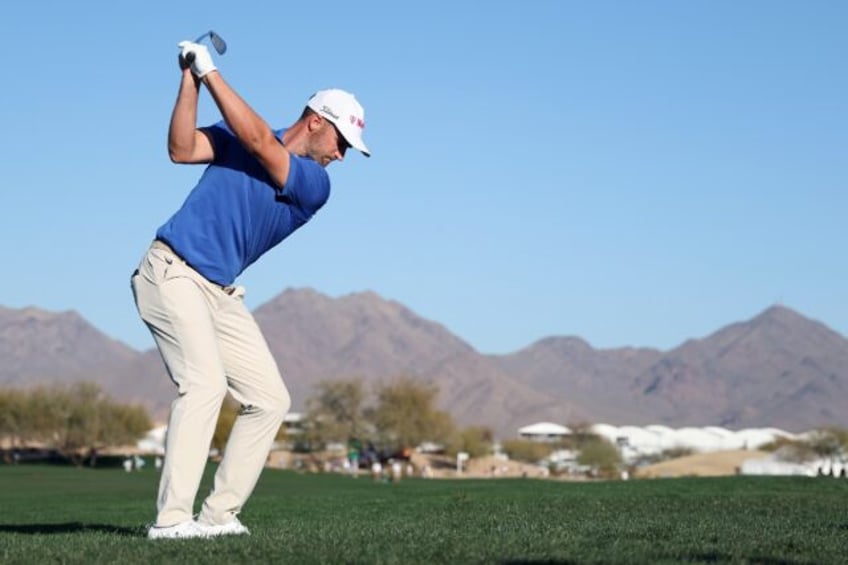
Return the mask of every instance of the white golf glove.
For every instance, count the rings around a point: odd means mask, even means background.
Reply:
[[[188,41],[183,41],[178,44],[182,57],[187,61],[192,57],[188,55],[192,53],[193,59],[191,62],[191,69],[194,75],[200,78],[217,69],[206,46],[201,44]]]

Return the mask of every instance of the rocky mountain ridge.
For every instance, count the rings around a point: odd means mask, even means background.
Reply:
[[[841,408],[848,404],[848,340],[825,325],[783,306],[772,306],[750,320],[731,323],[708,336],[689,340],[668,352],[647,348],[596,349],[579,337],[546,337],[510,355],[483,355],[436,321],[424,319],[403,305],[367,291],[333,298],[311,289],[288,289],[254,311],[292,394],[295,410],[302,409],[317,381],[356,376],[371,384],[404,375],[436,383],[440,392],[440,407],[451,412],[461,425],[489,425],[501,438],[512,437],[519,426],[543,420],[569,424],[584,422],[643,425],[658,423],[676,427],[691,425],[721,425],[732,428],[772,426],[797,432],[825,425],[848,426],[848,414]],[[0,386],[26,386],[44,382],[97,381],[115,398],[145,403],[159,420],[164,418],[174,392],[156,350],[138,352],[98,331],[75,312],[52,313],[35,308],[11,309],[0,307]]]

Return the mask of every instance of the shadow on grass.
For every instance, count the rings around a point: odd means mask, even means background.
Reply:
[[[576,565],[578,562],[567,560],[532,560],[510,559],[511,560],[501,561],[499,565]]]
[[[684,562],[707,563],[727,563],[738,562],[740,557],[736,555],[726,554],[715,552],[702,553],[683,555],[675,555],[674,559]],[[763,556],[741,558],[744,563],[753,563],[765,565],[800,565],[808,563],[810,561],[797,561],[788,559]]]
[[[728,563],[737,562],[739,557],[728,554],[724,554],[713,552],[693,554],[668,556],[668,558],[681,563]],[[580,561],[562,560],[555,559],[551,560],[537,560],[510,559],[508,560],[499,562],[499,565],[574,565]],[[748,558],[743,561],[765,565],[800,565],[809,562],[805,561],[795,561],[781,558],[763,557]],[[645,563],[650,562],[646,557]]]
[[[0,524],[0,533],[41,534],[54,534],[85,533],[98,532],[130,537],[137,537],[142,534],[141,528],[128,528],[110,525],[100,524],[87,524],[79,522],[67,522],[69,523],[47,524]]]

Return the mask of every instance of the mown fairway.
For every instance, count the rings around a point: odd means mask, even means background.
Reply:
[[[0,563],[162,563],[530,563],[848,563],[848,480],[785,478],[670,479],[599,483],[550,482],[534,480],[408,480],[395,485],[333,475],[303,475],[267,469],[242,518],[254,534],[246,538],[149,542],[144,535],[152,515],[158,473],[150,469],[130,474],[117,470],[94,470],[44,466],[0,466]]]

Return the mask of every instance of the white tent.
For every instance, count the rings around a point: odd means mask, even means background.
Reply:
[[[657,424],[645,426],[616,426],[604,423],[598,423],[589,427],[590,432],[618,446],[626,460],[634,460],[640,457],[654,455],[674,449],[684,449],[699,453],[733,450],[755,450],[780,438],[795,439],[803,437],[775,428],[755,428],[736,431],[717,426],[672,428]]]
[[[745,449],[745,443],[743,438],[741,438],[737,432],[722,427],[714,426],[708,426],[703,428],[703,429],[719,437],[718,450],[736,450]]]
[[[676,446],[675,439],[675,430],[667,426],[654,424],[656,425],[647,425],[645,429],[657,435],[659,439],[659,446],[660,452],[672,449]]]
[[[745,460],[740,467],[740,473],[744,475],[777,475],[782,476],[791,475],[812,476],[816,476],[816,471],[811,465],[781,461],[778,460],[773,457],[765,457],[767,458],[751,459]]]
[[[602,423],[598,423],[590,426],[589,431],[594,434],[603,438],[616,445],[619,435],[619,427],[608,424]]]
[[[630,448],[637,454],[647,455],[660,453],[663,449],[662,444],[662,437],[657,433],[645,428],[634,426],[623,426],[618,429],[618,437],[617,442]]]
[[[562,438],[566,436],[571,435],[572,431],[567,427],[553,423],[547,422],[540,422],[520,428],[518,431],[519,436],[523,438],[538,440],[553,440]]]
[[[676,448],[690,449],[696,452],[703,452],[720,451],[722,448],[722,436],[716,433],[701,428],[691,427],[684,427],[675,431],[674,439]]]
[[[751,428],[738,431],[736,434],[743,444],[743,449],[757,449],[767,444],[771,443],[780,438],[789,439],[795,439],[795,435],[776,428]]]
[[[142,439],[137,442],[136,446],[141,452],[146,453],[160,455],[164,454],[164,446],[167,429],[167,425],[160,425],[148,431],[146,435]]]

